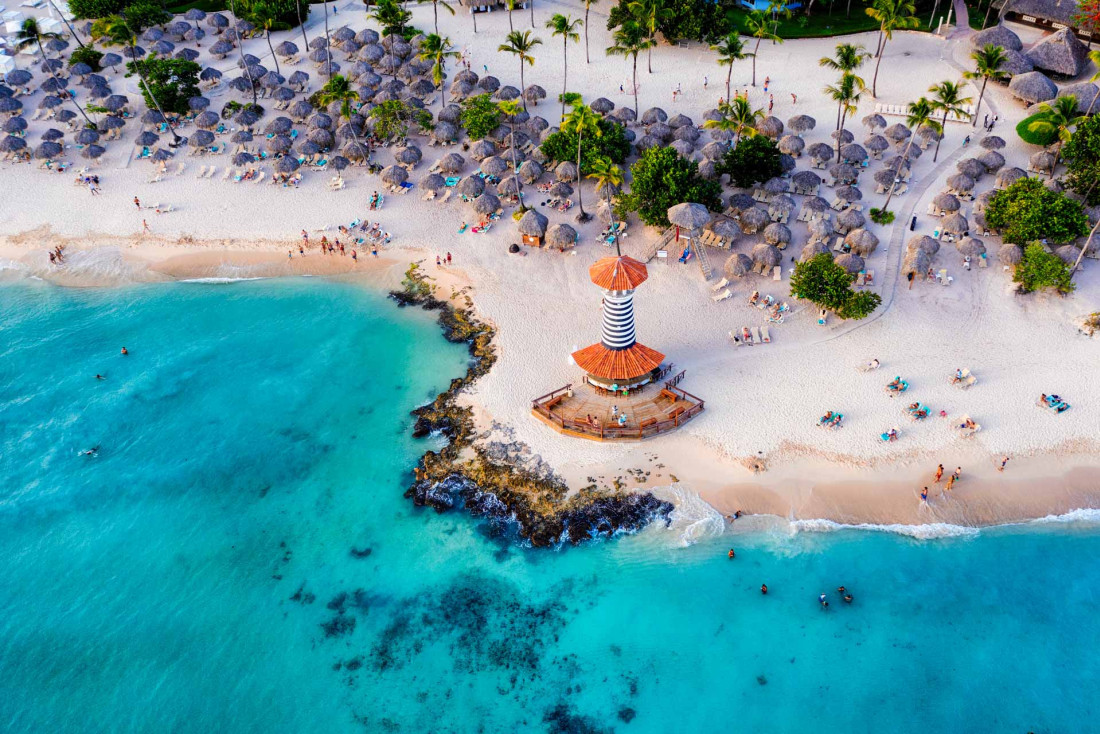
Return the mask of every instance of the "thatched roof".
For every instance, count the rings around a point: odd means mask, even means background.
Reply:
[[[790,118],[787,123],[787,128],[793,133],[797,134],[807,132],[814,129],[816,125],[816,120],[810,116],[802,114],[803,115],[796,115]]]
[[[1068,77],[1078,76],[1084,69],[1088,61],[1088,50],[1076,37],[1071,29],[1065,28],[1042,40],[1028,51],[1027,55],[1035,67]]]
[[[791,176],[791,181],[795,188],[803,190],[813,190],[821,184],[821,178],[815,173],[811,171],[799,171]]]
[[[677,140],[671,143],[668,147],[676,151],[682,158],[691,158],[694,148],[693,144],[687,141]]]
[[[738,193],[730,196],[729,203],[729,208],[736,214],[741,214],[755,207],[755,202],[750,195],[743,193]]]
[[[514,196],[518,194],[521,188],[519,179],[513,175],[502,179],[497,186],[497,193],[501,196]]]
[[[800,254],[800,261],[805,262],[820,254],[829,254],[830,252],[829,248],[822,241],[813,241],[803,247],[803,248]]]
[[[741,229],[735,221],[724,216],[717,218],[708,224],[705,229],[726,240],[735,240],[742,234]]]
[[[420,189],[428,191],[439,191],[445,187],[445,180],[439,173],[429,173],[419,181],[418,186]]]
[[[577,233],[575,229],[569,225],[564,223],[556,223],[547,229],[545,238],[545,242],[548,246],[555,247],[563,250],[572,246],[576,243]]]
[[[829,167],[828,172],[838,183],[854,183],[858,176],[858,171],[851,165],[844,163],[838,163]]]
[[[686,202],[672,206],[667,211],[667,217],[670,223],[690,231],[701,229],[710,221],[711,216],[705,206],[695,203]]]
[[[835,154],[834,149],[829,144],[822,142],[811,144],[807,151],[808,155],[813,159],[819,161],[826,161],[832,159]]]
[[[662,109],[658,107],[647,109],[643,114],[641,119],[642,123],[647,125],[659,122],[663,122],[667,121],[668,117],[667,113]]]
[[[1022,51],[1006,50],[1004,53],[1005,58],[1000,68],[1010,76],[1014,76],[1030,72],[1034,70],[1034,66],[1031,61]]]
[[[743,253],[737,253],[730,256],[723,265],[723,273],[728,278],[739,278],[752,271],[753,263],[748,256]]]
[[[860,164],[868,158],[868,152],[861,146],[854,143],[849,143],[841,147],[840,151],[841,159],[847,162],[855,164]]]
[[[888,149],[890,144],[888,140],[883,136],[878,134],[874,134],[867,137],[864,142],[867,149],[874,153],[881,153]]]
[[[849,203],[862,200],[863,196],[861,191],[857,187],[850,185],[844,185],[836,188],[834,193],[837,199],[842,202]]]
[[[928,269],[931,265],[931,259],[929,255],[921,249],[908,251],[903,264],[903,273],[907,274],[911,273],[918,277],[922,278],[926,277]]]
[[[907,253],[921,251],[930,256],[936,254],[940,247],[939,241],[927,235],[914,235],[908,242],[906,247]]]
[[[854,142],[854,135],[849,129],[845,129],[841,130],[836,130],[829,134],[834,141],[839,141],[839,145],[845,145]]]
[[[729,149],[729,146],[723,142],[713,141],[703,146],[701,150],[702,154],[706,159],[714,161],[721,159]]]
[[[780,152],[798,156],[804,149],[806,144],[804,140],[796,135],[785,135],[779,141],[778,145]]]
[[[958,161],[956,165],[957,170],[976,181],[987,173],[987,169],[981,162],[974,158],[969,158]]]
[[[818,218],[810,221],[808,228],[809,234],[809,243],[824,243],[834,232],[831,224],[827,218]]]
[[[956,212],[948,215],[943,219],[943,232],[958,235],[965,235],[969,230],[969,221],[961,214]]]
[[[472,201],[472,205],[475,212],[481,215],[487,215],[500,210],[501,206],[498,197],[490,192],[485,192]]]
[[[847,233],[862,228],[866,223],[866,219],[862,212],[855,209],[847,209],[839,214],[836,221],[837,231],[841,233]]]
[[[845,238],[845,243],[851,248],[852,252],[865,257],[873,253],[879,244],[879,238],[868,230],[864,229],[855,229],[848,233]]]
[[[900,142],[909,138],[912,134],[911,130],[906,126],[900,122],[889,126],[884,131],[884,136],[889,139],[895,142]]]
[[[1039,71],[1034,71],[1014,76],[1009,83],[1009,91],[1018,98],[1033,104],[1054,99],[1057,93],[1057,86],[1049,78]]]
[[[754,247],[751,254],[751,258],[754,265],[769,268],[773,267],[779,264],[782,259],[782,255],[778,248],[773,245],[766,243],[760,243]]]
[[[956,246],[959,253],[964,256],[968,256],[972,258],[976,258],[982,255],[986,252],[986,247],[982,241],[973,237],[965,237],[958,242]]]
[[[1000,46],[1007,51],[1021,51],[1023,46],[1022,42],[1016,34],[1000,23],[972,35],[970,39],[972,47],[980,49],[988,44]],[[1013,7],[1019,4],[1019,0],[1014,0]]]
[[[853,274],[858,273],[865,268],[865,263],[862,257],[857,254],[851,253],[844,253],[835,258],[834,262],[844,268],[848,273]]]
[[[1092,114],[1100,111],[1100,100],[1097,99],[1100,88],[1094,82],[1087,81],[1069,85],[1060,88],[1057,97],[1073,96],[1077,101],[1077,111],[1082,114]]]
[[[947,184],[950,190],[957,192],[964,193],[972,191],[975,185],[974,179],[962,172],[951,175],[947,179]]]
[[[959,210],[961,205],[959,201],[954,195],[944,192],[936,195],[933,199],[932,204],[936,210],[949,213],[954,212]]]
[[[861,122],[865,126],[872,130],[879,129],[883,129],[887,126],[887,122],[884,117],[878,114],[871,114],[864,117]]]
[[[408,177],[408,173],[406,169],[399,166],[393,165],[383,169],[381,173],[381,178],[383,182],[389,185],[396,185],[405,182]]]
[[[1005,164],[1005,159],[1003,155],[996,151],[990,150],[977,157],[977,160],[983,164],[990,173],[995,173],[1001,169]]]
[[[1053,168],[1055,164],[1055,156],[1047,151],[1043,150],[1035,153],[1029,158],[1029,164],[1032,169],[1044,172],[1050,172]]]
[[[782,121],[773,116],[769,116],[759,122],[756,126],[758,132],[772,139],[777,139],[782,135],[784,128]]]
[[[1016,244],[1004,243],[999,249],[997,255],[999,260],[1004,264],[1010,266],[1015,266],[1022,260],[1023,254],[1023,248]]]
[[[757,206],[751,208],[742,212],[740,216],[740,223],[742,230],[746,233],[753,234],[760,231],[770,220],[768,213],[763,209]]]
[[[518,230],[521,234],[532,236],[543,237],[546,233],[548,225],[548,221],[547,217],[530,208],[522,217],[519,221],[517,226]]]
[[[461,196],[465,196],[468,198],[475,198],[481,195],[485,189],[485,180],[478,176],[468,176],[460,181],[456,187],[456,192]]]
[[[765,242],[772,245],[787,244],[791,242],[792,232],[786,225],[776,222],[766,226],[763,233],[763,237]]]
[[[556,167],[555,172],[558,180],[569,181],[575,181],[577,178],[577,169],[576,164],[570,161],[564,161]]]

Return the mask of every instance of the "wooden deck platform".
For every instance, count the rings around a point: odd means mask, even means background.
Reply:
[[[588,384],[567,385],[532,401],[532,413],[546,424],[565,434],[599,441],[640,440],[672,431],[679,427],[704,410],[704,401],[676,386],[677,379],[666,382],[650,384],[625,396],[612,394]],[[626,413],[625,425],[620,425],[616,416],[616,407],[619,414]]]

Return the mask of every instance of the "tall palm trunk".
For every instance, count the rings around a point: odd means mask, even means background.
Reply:
[[[583,222],[588,218],[584,210],[583,205],[582,186],[583,178],[581,168],[581,159],[583,132],[583,125],[578,131],[577,166],[577,184],[576,191],[578,199],[578,209],[579,207],[578,221]]]
[[[281,73],[278,61],[271,42],[270,33],[270,29],[265,29],[266,39],[269,46],[269,50],[271,51],[272,58],[276,68],[276,73],[281,76]]]
[[[839,132],[837,139],[837,160],[840,161],[841,157],[841,153],[840,153],[847,114],[847,110],[845,110],[840,119],[838,128]]]
[[[238,32],[237,37],[237,44],[241,66],[242,66],[251,88],[254,106],[258,106],[256,87],[255,81],[252,77],[249,67],[245,63],[243,51],[243,37]],[[230,9],[235,19],[239,19],[235,9],[235,4],[234,0],[230,0]]]
[[[71,35],[81,48],[85,47],[85,45],[80,39],[75,29],[60,11],[52,0],[48,0],[49,4],[54,11],[58,13],[58,15],[69,30]]]
[[[515,131],[515,127],[514,116],[510,116],[511,145],[513,165],[513,174],[516,178],[518,195],[520,208],[524,208],[522,192],[523,192],[522,181],[519,175],[518,167],[517,154],[514,135]]]
[[[473,23],[473,28],[475,35],[477,32],[476,17],[476,13],[474,9],[472,7],[471,9],[471,15]]]
[[[605,186],[605,193],[606,199],[610,216],[610,221],[612,232],[612,237],[616,248],[617,256],[621,258],[621,252],[617,230],[617,224],[611,201],[610,192],[610,186]]]
[[[438,4],[437,0],[433,0],[433,18],[435,33],[437,35],[439,34],[438,23]]]
[[[846,17],[846,18],[850,18],[851,4],[851,0],[847,0]]]
[[[637,71],[637,54],[636,51],[633,55],[633,70],[632,74],[633,78],[633,94],[635,101],[635,112],[636,118],[640,116],[638,98]]]
[[[976,106],[975,111],[972,117],[972,126],[976,127],[977,116],[980,111],[980,109],[988,81],[990,77],[984,76],[981,88],[978,102]],[[1100,90],[1098,90],[1098,96],[1100,96]]]
[[[892,183],[885,201],[882,208],[883,213],[887,212],[889,204],[895,192],[897,184],[897,179],[900,174],[900,168],[895,174],[894,180]],[[914,136],[911,136],[902,158],[904,163],[908,163],[909,157],[913,143]]]
[[[647,50],[647,72],[652,75],[652,63],[651,65],[652,57],[652,46],[651,44]],[[652,41],[652,36],[650,40]]]
[[[521,88],[520,92],[524,105],[524,110],[527,111],[527,101],[524,92],[525,88],[524,73],[524,58],[523,53],[519,55],[520,68]]]
[[[1071,282],[1074,274],[1079,267],[1083,258],[1097,231],[1098,227],[1100,227],[1100,218],[1098,218],[1097,222],[1093,227],[1088,236],[1075,262],[1070,271],[1070,278]]]
[[[295,4],[297,16],[304,43],[303,52],[308,55],[309,43],[306,33],[300,10],[300,4],[301,0],[295,0]]]
[[[732,68],[733,64],[731,59],[727,76],[726,88],[727,90],[726,98],[726,102],[729,103],[731,94],[731,88]]]
[[[531,28],[535,28],[534,11],[534,0],[528,0],[530,9]]]
[[[876,61],[875,69],[872,86],[872,97],[877,97],[877,79],[883,54],[880,53]],[[882,44],[881,50],[884,51],[885,45],[885,39]]]
[[[568,37],[566,35],[563,39],[563,82],[562,105],[562,117],[564,120],[565,114],[565,96],[567,88],[567,75],[568,71],[567,50]]]
[[[590,64],[589,45],[588,27],[589,19],[589,6],[586,2],[584,19],[585,39],[586,64]]]
[[[760,43],[762,39],[758,38],[756,45],[754,49],[752,67],[752,81],[751,86],[755,87],[756,75],[756,61]]]
[[[945,110],[942,120],[940,133],[934,153],[933,162],[934,164],[936,162],[942,141],[943,137],[945,136],[946,126],[946,122],[949,110]]]
[[[507,7],[510,32],[514,32],[513,17],[514,4],[508,4]]]
[[[329,44],[329,31],[327,5],[327,0],[324,1],[324,20],[326,45],[325,47],[327,56],[326,57],[326,75],[331,79],[332,75],[331,62],[331,48]]]

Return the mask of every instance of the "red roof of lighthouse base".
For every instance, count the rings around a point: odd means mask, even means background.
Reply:
[[[659,367],[665,355],[639,343],[634,344],[626,349],[616,350],[609,349],[601,343],[597,343],[575,352],[571,355],[579,367],[589,374],[605,379],[628,380],[640,377]]]

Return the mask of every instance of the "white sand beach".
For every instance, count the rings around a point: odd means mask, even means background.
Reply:
[[[925,213],[960,159],[980,153],[981,128],[950,122],[936,164],[930,147],[913,165],[908,194],[894,199],[894,225],[866,225],[882,242],[866,262],[884,303],[865,321],[818,323],[814,306],[790,299],[788,277],[807,237],[807,224],[792,220],[793,243],[783,251],[782,281],[751,275],[731,283],[732,299],[714,304],[710,297],[727,251],[710,250],[717,273],[705,282],[697,264],[654,259],[635,301],[639,338],[687,373],[682,387],[706,401],[706,411],[675,433],[636,443],[598,443],[559,435],[530,415],[531,399],[582,378],[568,355],[599,337],[600,293],[588,280],[587,267],[609,251],[597,242],[601,221],[578,225],[570,213],[538,207],[550,220],[578,227],[579,245],[566,253],[528,248],[509,255],[508,245],[519,240],[509,209],[487,234],[457,233],[461,222],[476,220],[467,203],[423,201],[420,191],[387,195],[382,210],[368,211],[367,200],[382,184],[364,168],[348,168],[343,191],[329,190],[330,173],[304,171],[301,187],[224,180],[231,156],[179,157],[186,170],[151,184],[153,165],[134,158],[135,120],[95,166],[104,193],[96,197],[73,182],[75,171],[57,174],[32,163],[0,163],[0,272],[31,274],[66,285],[104,285],[172,278],[356,274],[370,282],[396,286],[408,262],[421,260],[444,292],[469,284],[478,313],[498,328],[499,361],[465,398],[476,407],[488,440],[519,441],[576,487],[622,479],[629,488],[683,481],[725,514],[738,510],[841,522],[982,524],[1008,522],[1100,505],[1099,389],[1094,378],[1100,342],[1079,332],[1079,319],[1100,309],[1100,263],[1087,258],[1073,295],[1015,295],[1010,273],[995,258],[1000,239],[986,236],[990,267],[967,270],[954,246],[945,242],[932,263],[951,274],[950,286],[919,280],[910,286],[900,274],[905,243],[913,234],[932,234],[941,220]],[[818,121],[805,143],[829,142],[837,109],[820,92],[836,75],[816,63],[839,42],[829,38],[761,45],[751,101],[766,109],[765,76],[779,120],[806,113]],[[858,121],[880,104],[905,105],[942,80],[959,80],[971,49],[965,32],[952,38],[897,32],[882,63],[876,100],[867,92],[847,127],[860,143],[868,131]],[[724,69],[703,44],[661,45],[653,51],[653,74],[639,70],[641,111],[656,106],[696,122],[724,96]],[[591,64],[585,64],[583,43],[570,46],[569,89],[631,107],[628,61],[607,57],[606,7],[591,8]],[[519,87],[517,63],[495,50],[508,30],[507,13],[479,14],[477,35],[462,11],[439,16],[440,31],[468,53],[472,69]],[[354,220],[377,221],[393,240],[375,257],[360,249],[358,259],[297,252],[305,229],[313,242]],[[563,86],[560,44],[543,27],[554,12],[584,16],[582,3],[540,1],[535,8],[535,33],[545,40],[525,78],[555,96]],[[982,109],[1001,116],[993,133],[1004,137],[1006,165],[1024,168],[1036,148],[1020,141],[1013,128],[1029,112],[1000,85],[990,84]],[[755,289],[794,307],[765,346],[737,347],[728,332],[766,324],[765,313],[746,304]],[[938,465],[963,467],[963,478],[946,498],[937,487],[926,505],[917,496]],[[623,254],[645,254],[661,233],[631,217]],[[361,5],[345,2],[329,20],[330,30],[369,27]],[[416,137],[426,157],[409,174],[414,183],[451,147],[435,147]],[[1059,416],[1035,406],[1040,393],[1058,393],[1074,406]],[[949,383],[956,369],[969,368],[979,381],[965,392]],[[817,418],[831,409],[845,414],[843,429],[818,429]],[[962,439],[952,427],[966,414],[982,425],[979,434]],[[933,416],[911,423],[904,406],[914,399],[932,408]],[[548,98],[529,110],[555,124],[561,109]],[[890,398],[883,387],[897,375],[910,382],[906,396]],[[864,211],[883,202],[869,178],[862,184]],[[750,61],[734,66],[733,88],[748,89]],[[48,251],[63,242],[70,262],[60,269],[49,264]],[[412,6],[416,26],[431,29],[432,8]],[[761,237],[745,234],[733,250],[748,253]],[[595,187],[583,183],[584,208],[595,211]],[[266,41],[247,41],[249,53],[268,58]],[[1039,30],[1013,27],[1026,44],[1040,39]],[[232,97],[224,90],[211,92],[214,110]],[[111,80],[137,101],[133,80]],[[393,163],[392,146],[374,154],[383,166]],[[644,485],[626,475],[632,468],[651,472]],[[450,251],[451,267],[437,270],[434,257]],[[874,48],[874,33],[844,38]],[[896,425],[900,440],[884,443],[879,434]],[[32,121],[28,142],[52,123]],[[210,179],[195,178],[201,165],[219,168]],[[308,29],[315,36],[321,25],[316,5]],[[514,16],[518,28],[530,27],[526,10]],[[874,358],[882,363],[873,373],[857,369]],[[993,176],[984,176],[974,192],[993,187]],[[212,63],[229,73],[234,56]],[[324,78],[309,66],[314,91]],[[1006,473],[996,471],[1003,456],[1011,457]],[[272,35],[301,42],[296,31]],[[531,187],[527,202],[546,199]],[[882,165],[872,159],[867,177]],[[87,161],[68,155],[78,169]]]

